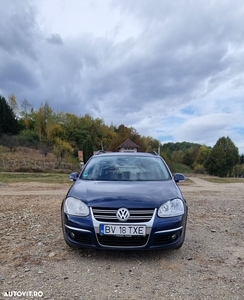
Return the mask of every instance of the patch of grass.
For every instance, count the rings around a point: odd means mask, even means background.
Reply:
[[[204,177],[200,179],[203,179],[210,182],[217,183],[240,183],[240,182],[244,183],[244,178],[228,178],[212,177]]]
[[[71,181],[69,181],[69,176],[68,174],[50,173],[27,173],[7,172],[0,172],[0,182],[4,183],[25,182],[31,182],[52,183],[71,183]]]

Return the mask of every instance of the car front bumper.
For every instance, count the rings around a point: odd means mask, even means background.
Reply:
[[[87,217],[80,217],[68,215],[62,211],[62,221],[64,238],[67,244],[72,247],[92,248],[103,249],[135,250],[179,248],[184,242],[187,219],[187,209],[185,214],[181,216],[163,218],[159,218],[156,214],[156,208],[155,210],[152,219],[147,222],[126,223],[122,222],[116,223],[116,225],[146,226],[146,234],[142,236],[108,235],[104,235],[100,234],[100,224],[114,224],[114,222],[107,222],[97,221],[94,217],[92,213]]]

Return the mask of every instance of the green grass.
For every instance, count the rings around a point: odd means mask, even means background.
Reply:
[[[211,177],[205,177],[201,178],[203,179],[210,182],[217,183],[244,183],[244,178],[227,178]]]
[[[68,174],[48,173],[27,173],[7,172],[0,172],[0,182],[4,183],[25,182],[31,182],[52,183],[72,183],[69,179],[69,175]]]

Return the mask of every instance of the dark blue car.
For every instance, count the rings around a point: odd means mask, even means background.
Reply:
[[[91,157],[80,173],[72,173],[70,177],[74,182],[62,203],[62,223],[64,238],[67,244],[72,247],[133,250],[140,249],[158,249],[179,248],[184,244],[188,211],[187,204],[176,182],[185,180],[184,175],[178,173],[173,176],[164,160],[155,153],[122,153],[118,152],[104,153],[100,152]]]

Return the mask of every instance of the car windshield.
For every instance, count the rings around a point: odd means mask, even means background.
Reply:
[[[81,178],[85,180],[113,181],[156,181],[167,180],[171,178],[168,170],[162,159],[158,157],[136,156],[104,156],[100,155],[96,157],[95,156],[91,159],[81,174]]]

